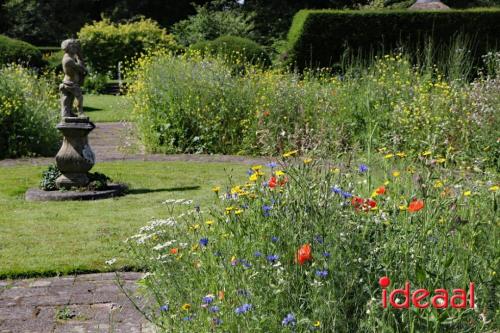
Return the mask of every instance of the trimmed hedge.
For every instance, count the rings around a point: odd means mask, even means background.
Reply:
[[[0,65],[3,65],[11,63],[16,63],[25,65],[29,66],[40,67],[44,65],[44,62],[42,58],[42,54],[39,49],[32,45],[26,42],[19,40],[13,39],[3,35],[0,35]]]
[[[272,63],[269,56],[263,47],[257,43],[247,38],[232,36],[223,36],[211,41],[204,41],[193,44],[190,48],[190,50],[196,50],[202,52],[202,53],[207,52],[213,55],[221,55],[235,62],[238,60],[243,60],[250,63],[268,66]]]
[[[412,47],[419,47],[431,36],[435,45],[443,46],[448,45],[460,34],[474,38],[474,54],[477,58],[488,50],[498,48],[500,44],[500,9],[477,9],[475,10],[419,11],[398,10],[393,11],[301,10],[295,16],[288,35],[289,47],[287,60],[300,68],[311,66],[329,67],[339,62],[342,56],[348,49],[357,52],[367,53],[388,50],[401,45]]]

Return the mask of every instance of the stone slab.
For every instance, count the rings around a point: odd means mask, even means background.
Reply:
[[[28,201],[64,201],[87,200],[96,200],[103,199],[120,196],[124,194],[127,189],[127,186],[123,184],[110,184],[107,190],[99,191],[44,191],[40,189],[34,188],[28,190],[25,195],[25,199]]]

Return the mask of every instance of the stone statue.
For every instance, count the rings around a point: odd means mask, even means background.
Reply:
[[[65,76],[63,82],[59,87],[61,94],[61,106],[62,120],[56,127],[63,135],[63,144],[56,156],[56,164],[62,174],[56,181],[56,184],[59,189],[64,189],[69,190],[73,188],[81,188],[87,186],[89,182],[88,172],[93,166],[95,162],[95,157],[88,142],[88,134],[96,127],[83,113],[83,97],[81,87],[87,71],[84,65],[81,50],[80,43],[74,39],[69,39],[62,42],[61,47],[65,53],[62,60],[62,65]],[[73,103],[76,98],[77,103],[78,117],[73,111]]]
[[[76,98],[77,104],[78,116],[83,117],[83,97],[81,87],[83,84],[84,79],[88,72],[84,64],[79,41],[75,39],[67,39],[62,42],[61,47],[65,53],[62,60],[62,67],[65,75],[62,84],[60,84],[59,89],[61,93],[61,109],[62,117],[77,117],[73,112],[73,103]]]

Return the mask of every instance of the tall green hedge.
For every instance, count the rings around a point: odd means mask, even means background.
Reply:
[[[26,42],[10,38],[6,36],[0,35],[0,65],[11,63],[17,63],[30,66],[40,67],[45,64],[42,58],[42,53],[34,46]]]
[[[289,50],[286,58],[300,68],[322,66],[331,66],[338,62],[347,50],[366,53],[390,50],[395,47],[404,45],[414,47],[421,45],[431,37],[435,45],[444,46],[452,41],[459,35],[464,35],[473,40],[473,56],[477,57],[491,49],[497,49],[500,45],[500,9],[478,9],[474,10],[418,11],[401,10],[395,11],[350,11],[328,10],[301,10],[295,16],[288,36]]]

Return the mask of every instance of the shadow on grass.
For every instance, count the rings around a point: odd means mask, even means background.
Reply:
[[[83,112],[87,112],[100,111],[104,109],[100,108],[96,108],[87,106],[84,106],[83,110],[85,111]]]
[[[133,189],[129,189],[127,192],[128,195],[141,194],[151,193],[162,192],[166,192],[187,191],[196,190],[200,189],[200,186],[184,186],[182,187],[165,188],[155,189],[149,189],[143,188]]]

